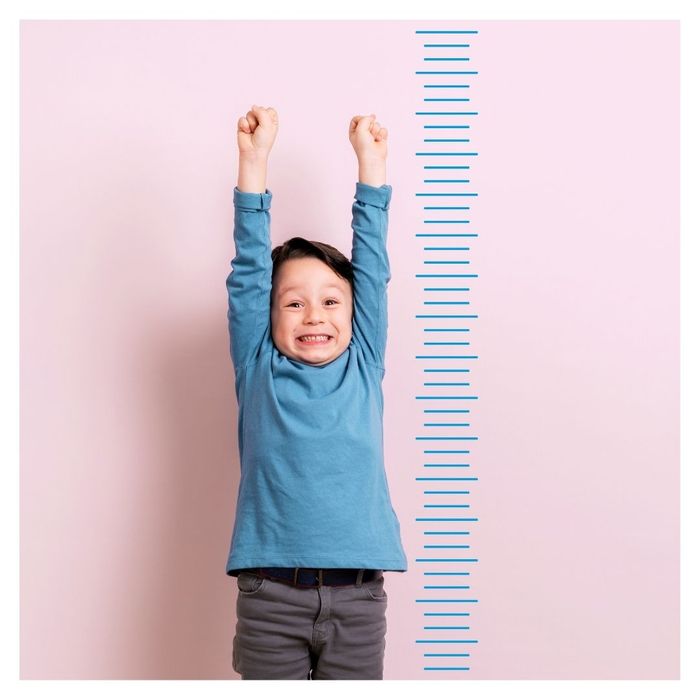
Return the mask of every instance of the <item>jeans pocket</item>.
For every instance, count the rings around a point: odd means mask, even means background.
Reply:
[[[244,571],[239,573],[237,577],[237,584],[239,592],[245,595],[253,595],[261,591],[267,579],[259,575],[252,572],[248,572]]]
[[[362,585],[363,589],[366,593],[369,599],[379,601],[386,601],[388,597],[384,587],[384,577],[382,574],[380,577],[374,580],[365,582]]]

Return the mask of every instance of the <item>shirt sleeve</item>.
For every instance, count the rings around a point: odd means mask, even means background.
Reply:
[[[353,231],[352,260],[354,287],[353,336],[370,362],[384,371],[384,358],[387,339],[388,318],[387,307],[387,286],[391,276],[387,250],[388,212],[393,187],[385,184],[377,188],[357,181],[354,201],[352,207],[352,227]]]
[[[236,254],[231,263],[232,269],[226,280],[228,295],[228,315],[231,356],[237,375],[254,356],[268,328],[270,321],[270,299],[272,268],[270,233],[270,210],[272,194],[267,188],[265,193],[255,193],[241,192],[236,185],[233,192],[234,212],[234,238]]]

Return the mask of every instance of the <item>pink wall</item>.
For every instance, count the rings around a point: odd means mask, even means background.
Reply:
[[[385,679],[678,678],[679,667],[679,25],[675,22],[23,22],[21,24],[21,677],[28,678],[237,678],[231,667],[236,581],[224,574],[237,491],[236,408],[226,326],[225,280],[233,253],[232,228],[236,120],[254,103],[276,106],[282,123],[270,169],[274,244],[298,232],[350,250],[350,208],[357,174],[346,128],[352,114],[374,112],[390,132],[390,323],[385,384],[387,472],[409,559],[407,574],[386,574],[390,602]],[[422,366],[414,357],[425,350],[416,313],[423,313],[421,211],[422,165],[413,154],[423,147],[423,121],[414,115],[425,94],[417,71],[425,54],[415,29],[479,29],[468,56],[479,75],[472,86],[472,146],[481,153],[470,174],[479,201],[473,202],[470,270],[480,275],[471,286],[471,350],[480,357],[472,368],[472,471],[479,476],[468,503],[480,522],[472,530],[471,594],[479,600],[470,617],[470,672],[424,672],[423,585],[422,492],[414,479],[421,471]]]

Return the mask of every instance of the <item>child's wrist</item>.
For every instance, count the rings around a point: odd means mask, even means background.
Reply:
[[[358,165],[368,167],[385,167],[387,158],[382,157],[358,155]]]
[[[257,165],[266,166],[269,158],[269,151],[239,151],[239,162],[244,163],[247,165]]]
[[[259,157],[253,157],[249,154],[246,155],[242,154],[239,160],[238,177],[238,189],[244,192],[265,192],[266,188],[267,170],[267,158]]]
[[[359,182],[373,186],[379,187],[386,183],[386,160],[382,159],[378,160],[365,160],[363,159],[358,161],[358,178]]]

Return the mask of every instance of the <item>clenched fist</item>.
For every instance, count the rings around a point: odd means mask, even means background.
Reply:
[[[387,160],[387,144],[388,130],[377,122],[375,113],[367,116],[357,115],[352,118],[349,129],[349,139],[356,153],[359,162],[378,161]]]
[[[241,117],[238,121],[237,139],[240,156],[249,156],[267,157],[272,149],[278,130],[279,122],[276,110],[271,107],[266,108],[258,105],[252,105],[251,110],[247,112],[246,117]]]

